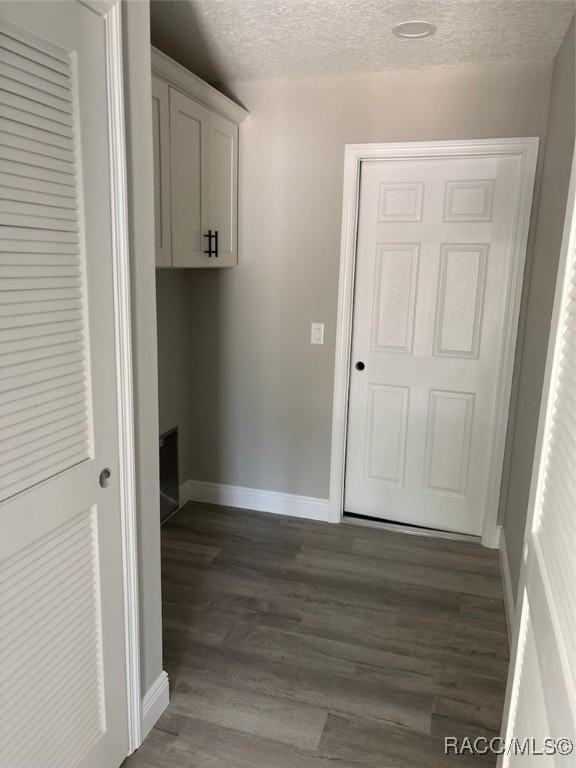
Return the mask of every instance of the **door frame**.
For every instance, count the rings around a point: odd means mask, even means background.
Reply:
[[[328,519],[332,522],[341,522],[343,515],[350,368],[353,319],[353,311],[361,167],[362,163],[376,160],[431,159],[473,157],[496,157],[517,156],[521,157],[521,171],[518,218],[513,240],[514,260],[505,321],[504,349],[498,368],[498,391],[496,407],[496,428],[493,435],[488,495],[483,524],[482,542],[486,547],[497,548],[499,544],[498,509],[508,420],[523,281],[539,141],[538,137],[393,143],[346,144],[344,155],[344,178],[337,322],[331,448],[331,463]]]
[[[117,389],[120,507],[122,535],[124,616],[128,738],[128,755],[142,744],[142,699],[140,673],[140,646],[135,458],[130,277],[130,256],[128,234],[128,200],[126,142],[124,111],[125,107],[123,81],[123,50],[120,0],[77,0],[103,18],[105,26],[108,114],[108,143],[110,156],[111,206],[114,313]]]

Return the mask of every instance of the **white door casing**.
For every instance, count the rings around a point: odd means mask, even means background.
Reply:
[[[547,755],[534,756],[507,751],[500,759],[499,766],[534,765],[566,766],[574,763],[576,747],[576,609],[574,599],[576,580],[576,401],[576,156],[573,164],[550,336],[524,544],[524,554],[519,583],[514,632],[514,642],[508,682],[503,733],[507,745],[514,739],[523,746],[526,739],[533,739],[537,750],[551,752]],[[545,739],[565,741],[546,744]]]
[[[342,512],[344,453],[347,438],[345,510],[403,522],[475,534],[484,533],[485,543],[494,545],[498,497],[517,322],[536,157],[537,139],[388,145],[354,145],[346,148],[344,202],[331,473],[331,508],[334,519]],[[361,373],[353,368],[359,359],[367,365]],[[355,320],[352,324],[352,298],[354,294]],[[369,413],[376,416],[368,430]],[[346,422],[348,396],[351,414]]]
[[[0,9],[0,54],[3,63],[0,84],[0,376],[0,649],[0,764],[16,768],[99,768],[117,766],[139,742],[140,713],[129,310],[128,259],[126,226],[120,6],[117,2],[3,3]],[[99,476],[103,468],[111,470],[108,487],[100,487]]]
[[[170,123],[169,100],[169,88],[166,82],[152,75],[152,110],[153,134],[154,188],[155,228],[155,262],[157,267],[172,267],[171,224],[170,169],[170,140],[169,129]]]

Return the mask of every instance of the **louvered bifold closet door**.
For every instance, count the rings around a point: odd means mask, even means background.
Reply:
[[[564,639],[568,656],[572,661],[571,668],[573,682],[576,687],[576,674],[573,662],[576,657],[576,602],[574,596],[574,588],[576,584],[576,253],[572,253],[572,259],[560,317],[559,348],[552,376],[551,395],[553,399],[553,407],[549,418],[548,437],[543,474],[542,493],[535,522],[535,534],[556,606],[559,621],[562,625],[559,629]]]
[[[81,232],[75,147],[73,82],[69,56],[64,52],[46,45],[41,48],[7,32],[0,33],[0,501],[86,459],[90,453],[87,394],[81,244]]]

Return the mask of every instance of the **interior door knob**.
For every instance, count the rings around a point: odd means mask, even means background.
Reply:
[[[99,485],[103,488],[108,487],[111,481],[111,472],[109,468],[104,468],[101,472],[99,476]]]
[[[363,371],[365,368],[365,363],[362,361],[357,361],[355,365],[356,370],[361,371]]]

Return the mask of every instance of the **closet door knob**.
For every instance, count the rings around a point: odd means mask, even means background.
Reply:
[[[361,371],[363,371],[365,368],[365,363],[362,361],[357,361],[355,365],[356,370]]]
[[[109,468],[104,468],[101,472],[99,476],[99,485],[103,488],[108,487],[111,481],[111,472]]]

